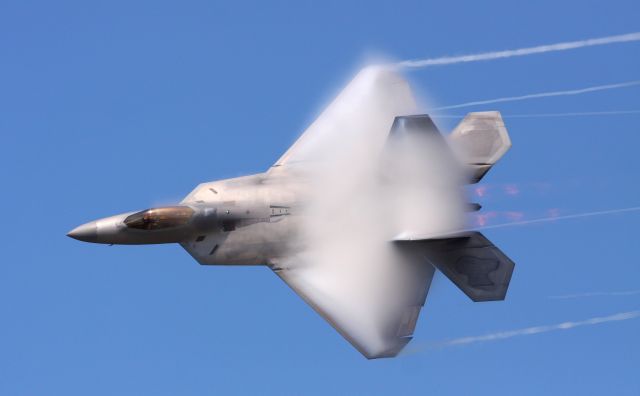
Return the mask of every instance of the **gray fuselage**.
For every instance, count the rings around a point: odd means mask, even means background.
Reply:
[[[197,186],[179,205],[149,209],[139,212],[130,212],[93,221],[82,225],[71,231],[68,236],[87,242],[109,244],[143,244],[180,243],[200,264],[217,265],[252,265],[269,264],[296,249],[300,208],[304,201],[305,178],[276,170],[271,172],[205,183]]]

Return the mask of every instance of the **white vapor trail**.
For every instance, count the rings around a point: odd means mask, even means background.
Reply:
[[[433,349],[493,341],[511,338],[521,336],[531,335],[555,331],[572,329],[578,327],[595,325],[609,322],[622,321],[633,319],[640,317],[640,310],[636,310],[614,314],[609,316],[591,318],[581,321],[567,322],[551,325],[529,327],[515,330],[503,331],[488,334],[479,336],[470,336],[439,342],[408,350],[406,354],[415,353],[425,349]]]
[[[418,60],[408,60],[399,62],[394,66],[402,68],[421,68],[433,66],[472,62],[514,57],[543,53],[561,51],[593,46],[606,45],[616,43],[640,41],[640,32],[634,32],[632,33],[566,42],[516,49],[465,55],[457,56],[449,56]]]
[[[476,230],[481,230],[501,228],[541,223],[552,222],[560,220],[564,220],[590,217],[606,215],[640,211],[640,206],[633,207],[599,211],[574,214],[573,215],[555,216],[548,217],[529,220],[517,221],[492,225],[474,226],[456,231],[461,233]],[[439,235],[435,233],[432,234],[426,233],[424,234],[418,234],[410,239],[413,240],[417,240],[433,238]],[[394,239],[403,240],[405,239],[404,234],[402,233],[395,236]]]
[[[571,215],[559,216],[528,220],[493,225],[483,226],[475,229],[488,229],[501,228],[513,226],[532,224],[538,223],[551,222],[561,220],[580,218],[597,216],[621,213],[630,212],[640,211],[640,206],[636,206],[638,207],[633,207],[600,211],[582,213]]]
[[[608,296],[625,296],[638,295],[640,294],[640,290],[628,290],[630,291],[606,292],[595,292],[581,293],[562,295],[553,296],[549,296],[550,299],[571,299],[591,297]]]
[[[628,115],[633,115],[640,114],[640,110],[614,110],[612,111],[601,111],[579,112],[546,113],[501,114],[502,118],[539,118],[562,117],[589,116]],[[466,114],[429,114],[433,117],[440,118],[461,118],[466,116]]]
[[[558,91],[531,94],[498,98],[485,100],[475,101],[435,108],[432,110],[441,110],[461,108],[479,105],[507,102],[519,101],[533,99],[549,97],[561,96],[578,95],[592,92],[623,88],[633,86],[640,85],[640,80],[636,80],[620,83],[601,85],[578,89]]]
[[[511,114],[503,115],[503,117],[514,118],[532,118],[555,117],[578,116],[590,116],[613,115],[627,115],[640,114],[640,110],[616,110],[612,111],[603,111],[581,112],[550,113],[543,113],[521,114]]]

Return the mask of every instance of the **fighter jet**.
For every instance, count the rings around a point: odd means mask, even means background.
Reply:
[[[477,183],[512,145],[499,112],[469,113],[448,136],[442,135],[429,115],[419,113],[410,85],[397,71],[386,67],[367,67],[359,72],[291,147],[264,173],[200,184],[178,204],[115,215],[81,225],[68,233],[71,238],[91,243],[132,245],[178,243],[201,265],[252,265],[268,267],[368,359],[396,356],[411,339],[436,270],[440,271],[474,302],[504,300],[515,264],[479,232],[458,220],[481,208],[479,204],[470,202],[464,193],[465,185]],[[403,154],[392,156],[394,146],[408,148]],[[380,224],[390,224],[382,233],[371,232]],[[424,189],[413,188],[426,179],[431,180]],[[414,195],[415,190],[429,193]]]

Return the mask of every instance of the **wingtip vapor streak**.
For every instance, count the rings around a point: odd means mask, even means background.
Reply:
[[[385,283],[390,277],[357,276],[345,277],[340,266],[301,263],[305,243],[298,241],[305,215],[305,207],[315,192],[311,187],[317,164],[343,149],[345,153],[366,143],[367,147],[383,151],[390,141],[410,135],[432,137],[440,152],[450,151],[464,170],[464,185],[478,182],[512,145],[499,112],[469,113],[448,136],[442,136],[428,115],[416,115],[417,108],[408,83],[394,71],[379,67],[371,67],[361,70],[320,116],[273,166],[264,173],[200,184],[178,204],[116,215],[86,223],[69,232],[68,236],[81,241],[106,244],[145,244],[178,243],[201,265],[266,265],[368,359],[396,356],[411,339],[435,271],[439,270],[474,301],[504,300],[515,264],[479,232],[433,233],[429,235],[404,229],[388,241],[399,259],[391,268],[394,274],[411,274],[400,278],[402,287],[389,289]],[[467,203],[467,210],[479,210],[479,204]],[[368,291],[355,296],[351,291],[359,288]],[[381,316],[379,304],[387,305]]]

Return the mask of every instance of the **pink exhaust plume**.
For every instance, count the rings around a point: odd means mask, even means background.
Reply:
[[[479,186],[477,186],[474,190],[474,194],[478,197],[483,197],[487,194],[488,188],[487,186],[483,185]]]
[[[475,221],[477,226],[484,226],[488,224],[491,219],[497,217],[497,212],[492,211],[485,213],[476,215],[476,217]]]
[[[524,219],[524,213],[519,211],[507,211],[509,212],[505,212],[505,216],[511,221],[520,221]]]
[[[552,208],[547,211],[547,216],[550,218],[555,218],[560,216],[560,209],[556,208]]]
[[[520,192],[520,191],[517,185],[513,184],[509,184],[504,187],[504,191],[507,195],[514,196],[518,195]]]

